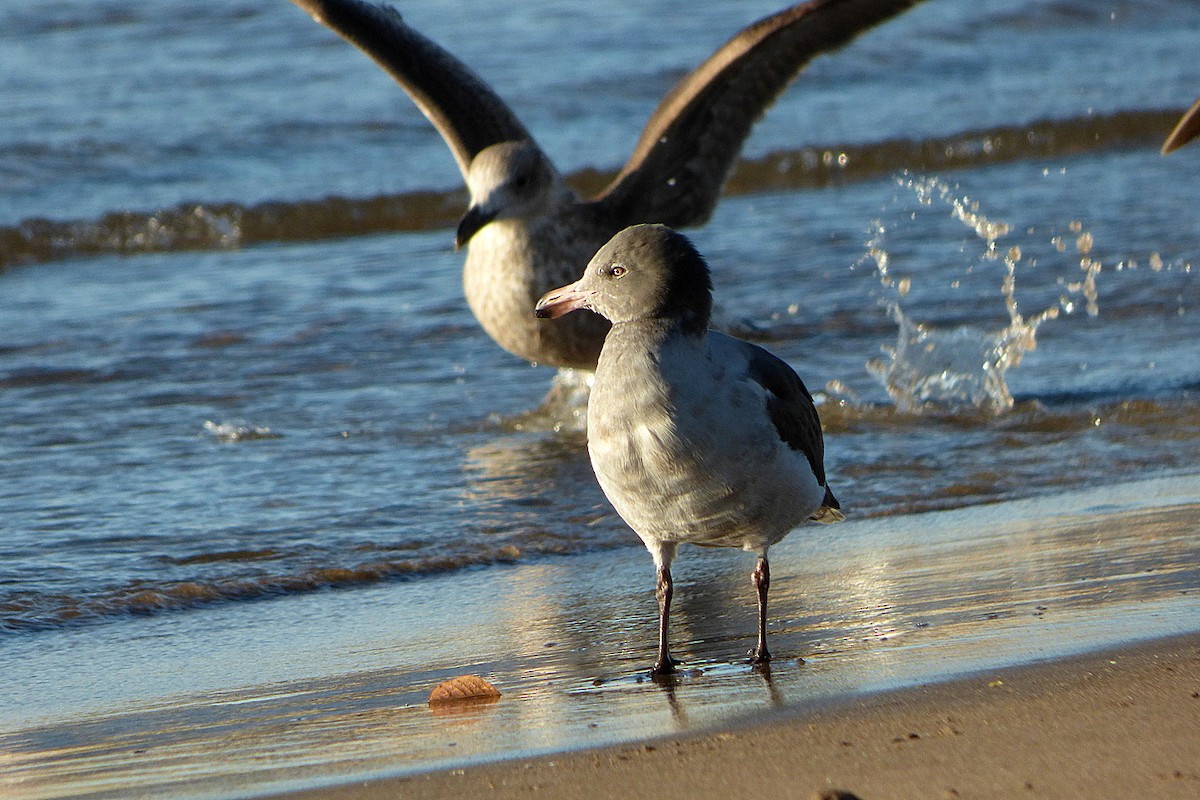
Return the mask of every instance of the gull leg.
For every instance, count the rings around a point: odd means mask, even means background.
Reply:
[[[751,652],[750,663],[755,664],[767,664],[771,659],[766,642],[767,601],[770,579],[770,573],[768,561],[765,554],[758,558],[755,569],[752,575],[752,581],[757,593],[759,617],[758,622],[758,641],[755,649]]]
[[[656,595],[659,607],[659,642],[658,655],[652,671],[652,675],[669,675],[676,672],[675,666],[678,662],[669,655],[668,633],[670,606],[673,594],[673,584],[669,565],[659,565],[657,572]]]

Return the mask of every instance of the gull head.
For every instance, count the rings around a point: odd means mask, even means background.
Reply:
[[[455,240],[456,248],[465,246],[478,231],[493,221],[514,218],[527,218],[547,213],[555,199],[567,191],[554,166],[533,141],[524,140],[504,142],[489,146],[478,153],[471,162],[466,179],[472,203],[458,224]]]
[[[688,332],[707,331],[712,306],[711,281],[708,265],[687,237],[663,225],[636,225],[619,232],[595,254],[579,281],[544,294],[534,310],[538,317],[555,318],[580,308],[585,308],[600,314],[615,324],[648,319],[659,319],[678,323]]]

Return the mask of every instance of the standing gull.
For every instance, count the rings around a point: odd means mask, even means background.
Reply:
[[[668,622],[673,589],[670,567],[680,543],[739,548],[759,554],[752,578],[758,596],[758,640],[750,662],[765,663],[771,659],[766,643],[767,596],[769,585],[768,548],[805,520],[834,523],[844,518],[826,482],[821,425],[810,395],[797,374],[784,362],[759,346],[708,329],[712,302],[708,265],[686,237],[662,225],[637,225],[620,232],[595,255],[579,281],[546,294],[536,305],[536,316],[553,319],[584,307],[612,322],[599,359],[587,415],[588,448],[595,473],[606,496],[651,552],[657,569],[657,595],[660,613],[658,656],[652,672],[657,675],[675,672],[668,645]]]
[[[918,0],[810,0],[762,19],[738,33],[668,93],[649,120],[628,162],[608,187],[592,199],[581,199],[572,191],[514,113],[488,85],[458,59],[408,25],[394,9],[363,0],[291,0],[372,58],[403,87],[447,142],[470,191],[470,206],[456,230],[456,246],[467,246],[463,283],[468,304],[485,331],[504,349],[533,363],[593,371],[609,324],[598,317],[584,313],[556,326],[530,316],[529,308],[543,292],[571,280],[581,265],[616,232],[635,223],[656,222],[681,227],[703,224],[712,213],[722,187],[754,122],[814,56],[847,43],[862,31],[914,5]]]

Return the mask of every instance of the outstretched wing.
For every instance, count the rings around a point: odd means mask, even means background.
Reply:
[[[754,123],[813,57],[844,45],[863,31],[915,5],[919,0],[813,0],[790,7],[743,29],[675,87],[654,111],[629,161],[606,190],[594,200],[600,211],[621,226],[639,223],[662,223],[679,228],[702,223],[711,215],[727,177]]]
[[[400,84],[445,140],[465,177],[472,158],[480,151],[493,144],[531,138],[523,124],[486,83],[453,55],[406,24],[399,13],[389,6],[358,0],[291,0],[298,6],[370,57]]]
[[[1175,150],[1200,135],[1200,99],[1198,99],[1188,111],[1183,115],[1162,146],[1161,153],[1165,155]]]

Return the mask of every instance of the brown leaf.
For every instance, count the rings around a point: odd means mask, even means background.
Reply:
[[[445,681],[433,689],[429,695],[428,704],[434,706],[470,701],[499,698],[502,694],[492,684],[477,675],[463,675]]]

